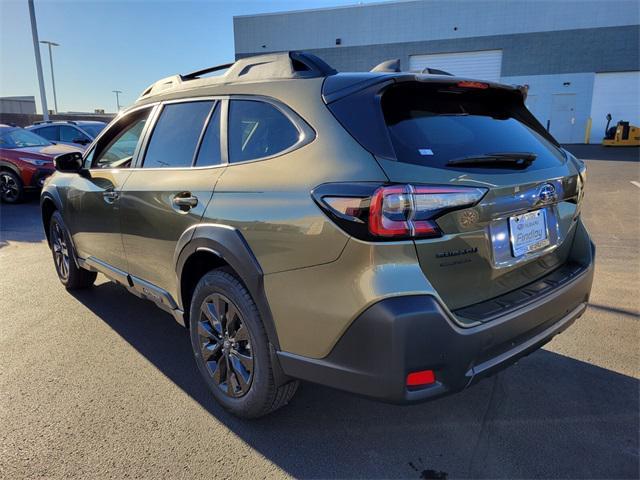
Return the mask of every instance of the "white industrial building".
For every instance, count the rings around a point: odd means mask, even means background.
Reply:
[[[385,59],[400,58],[402,69],[416,71],[428,67],[444,70],[456,75],[530,86],[527,106],[561,143],[582,143],[589,137],[591,143],[599,143],[604,135],[607,113],[611,113],[614,123],[622,119],[640,126],[640,3],[636,0],[454,0],[418,0],[389,2],[343,7],[234,17],[235,50],[237,58],[274,51],[305,50],[316,54],[341,71],[368,70]]]

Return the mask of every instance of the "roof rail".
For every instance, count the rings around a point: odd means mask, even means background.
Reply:
[[[388,73],[397,72],[401,72],[400,65],[400,58],[395,58],[397,59],[392,59],[384,61],[374,67],[370,72],[379,72]]]
[[[174,75],[160,80],[149,86],[140,96],[138,100],[178,86],[190,81],[200,79],[202,75],[213,72],[228,69],[225,74],[210,80],[221,84],[230,83],[278,79],[311,78],[324,77],[338,72],[317,56],[306,52],[290,51],[253,56],[242,58],[233,63],[224,64],[206,68],[182,75]]]

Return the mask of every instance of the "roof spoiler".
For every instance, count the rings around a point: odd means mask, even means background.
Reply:
[[[138,99],[139,100],[167,89],[176,87],[185,82],[199,79],[206,74],[227,69],[226,73],[220,76],[220,83],[228,83],[250,81],[302,78],[311,78],[324,77],[338,72],[317,56],[306,52],[290,51],[245,57],[233,62],[209,67],[185,74],[172,76],[159,80],[147,88]]]
[[[393,73],[397,73],[401,72],[401,63],[399,58],[394,59],[390,59],[382,62],[375,66],[370,72]],[[453,76],[451,73],[438,69],[428,67],[423,69],[420,73],[424,74],[445,75],[449,76]]]
[[[420,72],[423,74],[445,75],[449,76],[453,76],[454,75],[450,73],[442,70],[428,67],[426,67]]]

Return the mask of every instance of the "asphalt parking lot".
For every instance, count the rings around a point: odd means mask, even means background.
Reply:
[[[511,368],[455,396],[412,407],[390,406],[304,383],[290,405],[261,420],[246,423],[227,414],[212,400],[197,373],[186,332],[168,315],[99,277],[96,288],[71,295],[59,284],[41,227],[37,199],[19,206],[0,206],[0,478],[267,478],[286,476],[317,478],[633,478],[639,477],[640,313],[640,164],[634,149],[614,160],[588,160],[588,179],[584,218],[597,246],[597,268],[591,304],[586,314],[569,330]],[[589,158],[601,156],[592,148]]]

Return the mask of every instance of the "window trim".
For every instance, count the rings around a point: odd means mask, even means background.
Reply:
[[[277,99],[263,95],[241,94],[223,94],[181,98],[159,101],[134,107],[116,116],[99,134],[87,148],[83,156],[83,164],[99,142],[102,136],[106,134],[116,122],[129,115],[142,109],[152,108],[133,156],[131,167],[125,169],[132,172],[139,170],[149,171],[200,170],[222,168],[269,160],[292,152],[314,141],[317,136],[316,131],[296,112],[287,105]],[[221,150],[221,163],[217,165],[198,166],[193,164],[187,167],[160,167],[142,168],[143,161],[151,135],[160,116],[162,109],[165,105],[179,103],[190,103],[196,101],[209,101],[218,102],[221,108],[221,130],[220,134]],[[228,133],[229,101],[238,100],[260,101],[272,105],[285,115],[288,119],[301,134],[298,141],[286,149],[273,155],[233,163],[229,163]],[[118,168],[102,169],[90,167],[90,171],[103,171],[118,170]],[[212,115],[207,118],[203,128],[203,133],[208,126]],[[203,139],[201,135],[196,148],[196,155],[200,148]],[[215,105],[210,113],[215,111]]]
[[[287,148],[274,154],[253,159],[235,162],[229,162],[229,166],[241,165],[254,162],[269,160],[292,152],[312,142],[316,137],[316,132],[303,118],[286,105],[273,98],[260,95],[251,95],[242,94],[238,95],[231,95],[228,101],[239,100],[255,101],[267,103],[279,110],[285,116],[300,133],[298,141]],[[227,104],[227,109],[225,121],[225,137],[228,137],[228,132],[230,108]],[[230,158],[227,138],[225,138],[227,157],[228,161]]]
[[[141,146],[140,153],[130,170],[159,171],[186,170],[227,167],[227,157],[223,149],[223,130],[221,132],[221,163],[217,165],[203,166],[198,167],[193,164],[197,156],[194,157],[190,166],[170,167],[150,167],[144,168],[144,157],[146,156],[147,148],[158,120],[163,110],[166,105],[181,103],[192,103],[198,101],[212,101],[214,104],[203,125],[203,129],[196,145],[196,155],[200,148],[203,137],[203,134],[208,126],[217,103],[223,104],[226,99],[224,95],[216,95],[212,96],[192,97],[160,101],[157,105],[157,111],[151,122],[149,122],[149,129],[143,132],[145,136]],[[221,116],[221,130],[224,129],[222,122],[223,118]],[[223,115],[224,109],[221,113]]]
[[[140,137],[143,140],[138,142],[132,158],[132,167],[127,168],[126,170],[132,170],[137,161],[140,149],[143,144],[144,143],[149,123],[155,119],[159,102],[155,102],[153,103],[145,104],[120,113],[99,133],[87,147],[83,154],[82,163],[84,165],[88,157],[94,154],[98,143],[107,132],[111,130],[115,124],[124,118],[141,110],[146,109],[150,109],[150,112]],[[93,161],[92,157],[91,165],[86,169],[92,172],[105,172],[117,170],[121,170],[121,168],[96,168],[92,167]]]

